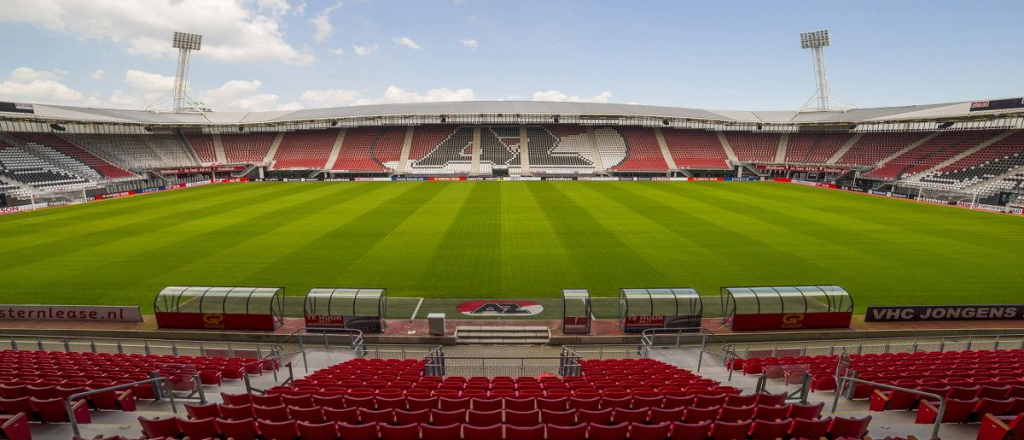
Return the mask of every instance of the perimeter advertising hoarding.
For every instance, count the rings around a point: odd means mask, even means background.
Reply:
[[[239,330],[275,330],[279,323],[272,314],[240,314],[218,313],[178,312],[156,312],[155,316],[159,328],[188,329],[216,329]]]
[[[627,333],[640,333],[649,329],[660,329],[664,328],[679,329],[692,329],[693,333],[699,331],[701,324],[702,315],[632,315],[624,317],[622,325],[623,331]]]
[[[366,333],[381,333],[383,330],[383,319],[377,316],[330,315],[305,315],[305,323],[307,329],[327,331],[346,329],[356,329]]]
[[[948,305],[946,306],[868,306],[865,316],[865,322],[905,322],[928,321],[961,321],[998,320],[1019,321],[1024,320],[1024,305]]]
[[[64,305],[0,305],[0,320],[64,321],[115,322],[142,322],[142,316],[139,306],[86,306]]]
[[[731,329],[735,331],[754,330],[816,329],[829,328],[849,328],[852,320],[852,312],[812,312],[808,313],[783,313],[761,314],[738,314],[732,317],[729,323]]]

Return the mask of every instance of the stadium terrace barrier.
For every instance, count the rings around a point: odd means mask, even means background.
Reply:
[[[285,343],[277,344],[233,342],[223,342],[121,338],[100,339],[68,336],[52,336],[0,335],[0,349],[43,351],[81,352],[154,355],[241,357],[263,358],[276,351],[280,351]]]
[[[426,355],[425,376],[445,377],[449,376],[478,377],[489,377],[496,376],[517,377],[551,375],[565,376],[578,376],[581,372],[580,362],[581,356],[565,346],[559,356],[528,356],[510,357],[488,356],[450,356],[445,354],[443,346],[439,346]]]
[[[987,350],[1024,349],[1024,334],[1010,334],[1008,335],[968,335],[951,337],[915,338],[910,337],[894,338],[872,338],[826,341],[809,341],[734,343],[725,344],[709,343],[709,350],[720,346],[720,351],[734,353],[737,358],[795,356],[835,355],[845,351],[854,354],[874,354]]]
[[[170,388],[171,384],[169,379],[165,377],[154,377],[154,378],[97,389],[88,390],[84,392],[71,395],[65,401],[65,406],[74,436],[79,437],[81,434],[78,425],[77,417],[73,408],[73,403],[87,396],[134,387],[140,385],[161,383]],[[173,392],[169,392],[167,394],[173,414],[178,414],[177,406]],[[206,401],[201,384],[198,388],[200,399],[200,403],[205,405]],[[160,396],[159,387],[154,386],[158,397]],[[198,374],[195,379],[198,385]]]

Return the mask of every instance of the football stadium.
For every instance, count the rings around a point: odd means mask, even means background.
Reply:
[[[225,55],[224,33],[197,25],[165,35],[164,46],[167,94],[147,106],[57,99],[24,100],[18,85],[62,85],[66,73],[15,69],[0,91],[0,439],[210,440],[1024,440],[1024,96],[857,107],[829,87],[824,56],[833,44],[829,29],[793,34],[790,51],[812,56],[816,91],[803,107],[787,110],[713,109],[703,106],[627,104],[535,94],[534,99],[403,99],[298,108],[266,108],[253,99],[223,112],[190,97],[189,78],[217,73],[189,65]],[[0,13],[3,27],[25,26],[43,5],[25,3]],[[49,5],[132,25],[101,7],[47,0]],[[188,0],[161,6],[200,15],[207,13]],[[285,1],[282,11],[256,20],[283,20],[300,6]],[[308,20],[320,33],[325,22],[340,3]],[[352,44],[356,58],[387,49]],[[394,45],[419,52],[420,43],[396,36]],[[265,3],[224,1],[213,4],[267,9]],[[263,35],[266,51],[282,41],[276,31]],[[96,48],[101,64],[119,59]],[[461,40],[466,50],[478,51],[477,40]]]

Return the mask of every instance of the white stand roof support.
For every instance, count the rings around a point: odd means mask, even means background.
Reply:
[[[845,98],[841,98],[843,102],[838,101],[832,97],[832,91],[829,86],[824,58],[823,49],[830,46],[830,35],[829,30],[818,30],[820,31],[805,32],[800,34],[801,49],[811,49],[813,57],[817,90],[815,94],[804,106],[801,110],[808,110],[827,111],[831,110],[831,105],[834,101],[843,110],[856,107]],[[817,108],[810,107],[811,102],[817,100]]]
[[[203,111],[202,104],[195,102],[187,96],[186,91],[190,57],[191,51],[200,51],[202,43],[202,35],[182,32],[173,32],[172,47],[178,49],[178,62],[173,89],[168,93],[172,96],[167,100],[167,94],[146,108],[157,113],[166,108],[167,104],[171,104],[172,111],[175,113]]]

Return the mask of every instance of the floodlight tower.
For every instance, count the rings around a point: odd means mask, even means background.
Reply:
[[[829,109],[830,98],[825,65],[823,54],[823,48],[830,46],[830,35],[828,30],[818,30],[820,31],[805,32],[800,34],[801,49],[811,49],[813,54],[815,71],[817,86],[818,110],[824,111]]]
[[[177,113],[190,108],[187,104],[186,99],[186,90],[189,62],[190,54],[193,50],[198,51],[201,49],[202,39],[202,35],[180,32],[174,32],[172,43],[172,47],[179,50],[178,63],[174,84],[173,95],[173,111]]]

